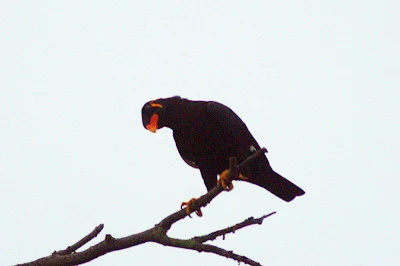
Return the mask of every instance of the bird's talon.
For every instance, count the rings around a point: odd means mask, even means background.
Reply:
[[[220,178],[219,178],[217,183],[221,186],[222,186],[223,189],[227,191],[231,191],[234,187],[233,186],[232,181],[228,180],[229,172],[228,168],[227,170],[225,170],[220,174]]]
[[[195,212],[198,217],[202,217],[203,215],[201,209],[199,208],[200,209],[196,209]]]
[[[195,212],[197,216],[202,217],[202,212],[200,208],[196,208],[194,205],[197,200],[196,198],[193,198],[187,202],[182,202],[181,204],[181,208],[182,210],[185,205],[186,214],[191,218],[191,215],[189,215],[193,212]]]
[[[239,174],[238,178],[242,180],[246,180],[245,181],[249,180],[247,177],[241,174]]]

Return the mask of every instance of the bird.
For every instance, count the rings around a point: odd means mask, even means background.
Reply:
[[[226,180],[229,173],[229,157],[235,157],[239,163],[261,149],[259,145],[241,118],[228,107],[220,103],[213,101],[190,100],[179,96],[161,98],[147,102],[143,106],[141,111],[143,127],[153,133],[162,128],[166,127],[172,130],[177,149],[181,157],[189,166],[199,169],[208,192],[219,183],[227,190],[233,189],[233,185]],[[254,184],[265,189],[286,202],[290,202],[296,197],[305,194],[304,190],[299,187],[273,170],[267,158],[264,153],[255,158],[241,171],[239,180]],[[196,199],[181,203],[186,206],[187,213],[195,211],[200,217],[202,211],[190,209]]]

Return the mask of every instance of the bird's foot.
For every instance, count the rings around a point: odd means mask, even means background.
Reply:
[[[187,202],[182,202],[181,205],[181,210],[185,205],[186,207],[186,213],[190,218],[191,216],[189,215],[193,212],[195,212],[197,216],[202,217],[202,212],[200,208],[195,206],[197,204],[195,204],[197,200],[196,198],[192,198]]]
[[[222,186],[223,189],[227,191],[231,191],[234,187],[232,183],[233,182],[228,179],[229,173],[229,169],[225,169],[220,175],[220,178],[219,178],[217,183]],[[238,179],[247,181],[248,179],[247,177],[241,174],[239,174]]]
[[[229,169],[226,169],[220,174],[220,178],[219,178],[217,183],[225,190],[227,191],[231,191],[234,187],[231,180],[228,179],[229,175]]]

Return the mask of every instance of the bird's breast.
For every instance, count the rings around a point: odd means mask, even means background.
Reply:
[[[223,133],[220,129],[216,130],[205,126],[201,126],[197,125],[186,129],[182,129],[178,131],[174,131],[174,138],[179,152],[183,158],[191,160],[199,165],[213,165],[214,168],[223,169],[224,170],[229,164],[229,156],[236,156],[234,153],[235,148],[233,143],[229,143],[227,139],[223,137]]]

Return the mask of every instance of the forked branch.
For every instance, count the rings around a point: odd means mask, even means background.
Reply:
[[[213,232],[206,235],[194,237],[189,239],[178,239],[169,237],[167,233],[173,224],[182,219],[188,216],[185,209],[181,209],[165,218],[153,227],[143,232],[120,238],[115,238],[108,233],[104,240],[97,244],[77,253],[78,249],[97,236],[102,230],[104,226],[100,224],[89,234],[76,243],[70,246],[64,250],[56,251],[51,255],[28,263],[18,264],[17,266],[29,265],[32,266],[60,266],[77,265],[89,262],[107,253],[139,245],[144,243],[151,242],[158,243],[167,246],[193,250],[200,252],[206,252],[211,253],[228,258],[250,265],[261,265],[261,264],[246,257],[210,244],[205,244],[205,242],[214,240],[218,237],[222,236],[224,240],[225,235],[232,233],[245,227],[257,224],[262,224],[263,220],[276,213],[274,212],[255,219],[251,217],[242,222],[224,229]],[[265,147],[248,158],[239,165],[236,165],[236,159],[230,159],[230,171],[228,179],[231,180],[237,179],[241,171],[250,161],[266,152]],[[202,196],[196,202],[197,208],[204,207],[208,204],[219,194],[225,190],[219,185]]]

